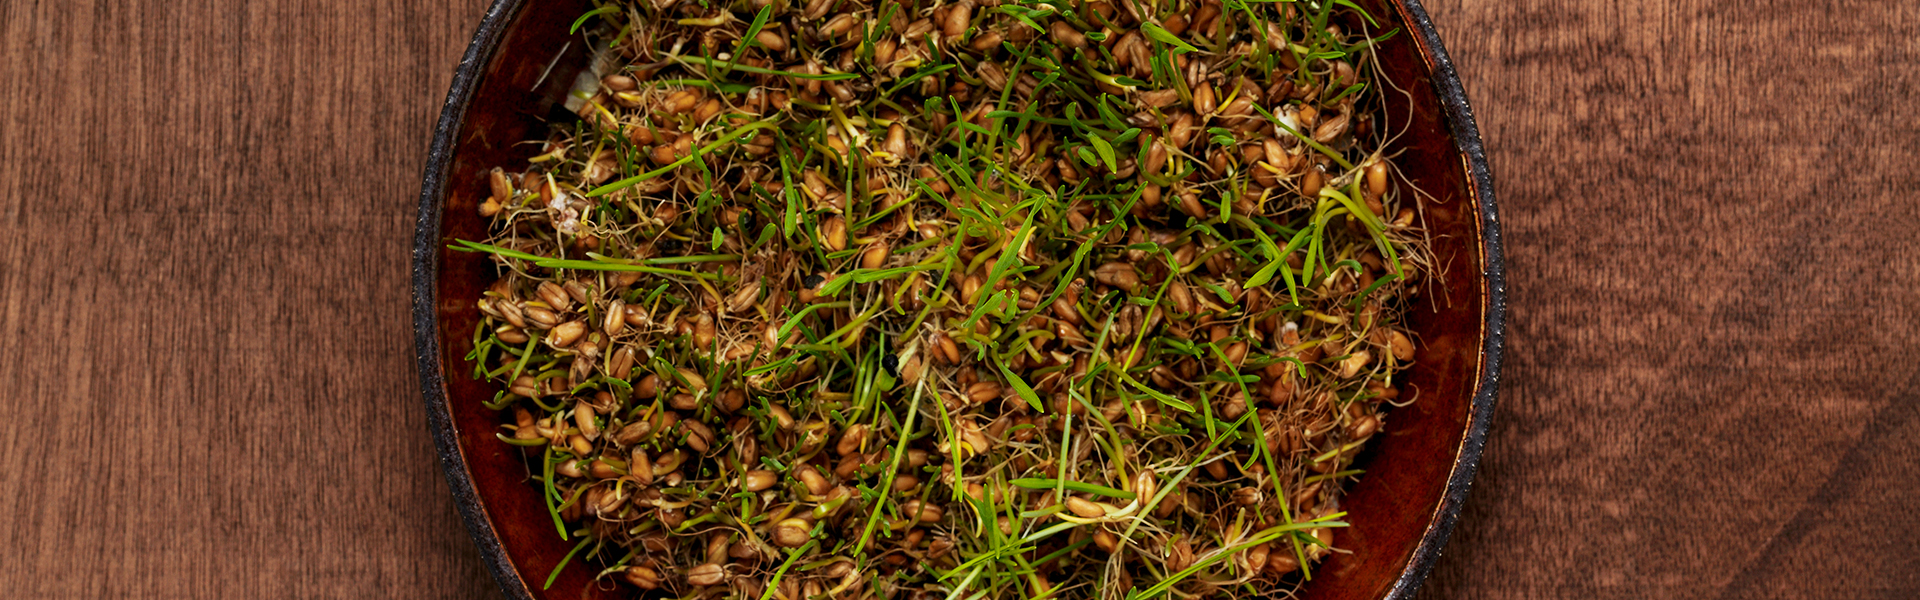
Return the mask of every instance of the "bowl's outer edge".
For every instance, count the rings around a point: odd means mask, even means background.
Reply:
[[[451,169],[455,138],[467,106],[512,17],[524,6],[525,0],[497,0],[487,11],[453,78],[429,151],[419,208],[412,262],[412,294],[415,354],[428,421],[454,501],[488,568],[504,591],[516,599],[533,600],[528,586],[511,563],[476,494],[450,420],[444,378],[440,365],[437,317],[437,252],[445,181]],[[1394,600],[1412,598],[1438,559],[1462,508],[1478,465],[1495,405],[1506,314],[1504,267],[1492,179],[1473,114],[1455,70],[1426,11],[1417,0],[1396,0],[1418,32],[1421,54],[1427,60],[1455,142],[1465,159],[1480,217],[1483,278],[1486,286],[1480,371],[1472,405],[1471,420],[1436,516],[1387,598]]]
[[[1412,599],[1437,561],[1456,523],[1471,486],[1483,450],[1497,400],[1498,381],[1505,331],[1506,310],[1504,264],[1492,177],[1472,111],[1456,71],[1429,16],[1418,0],[1394,0],[1418,32],[1417,45],[1426,61],[1456,145],[1463,156],[1479,213],[1482,278],[1486,294],[1483,308],[1481,362],[1471,406],[1470,421],[1439,507],[1399,579],[1386,596],[1386,600]]]
[[[426,415],[455,504],[489,571],[506,594],[519,600],[533,600],[530,589],[511,562],[478,496],[454,431],[442,369],[438,359],[441,353],[435,307],[439,301],[437,284],[439,264],[436,258],[441,227],[441,214],[457,136],[482,75],[493,60],[508,25],[525,4],[525,0],[496,0],[485,14],[454,75],[431,142],[423,180],[412,260],[412,301],[414,345]]]

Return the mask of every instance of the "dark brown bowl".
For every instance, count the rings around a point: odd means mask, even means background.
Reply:
[[[1367,600],[1411,597],[1441,552],[1468,492],[1493,411],[1503,332],[1504,282],[1491,179],[1464,93],[1427,15],[1416,0],[1366,1],[1372,13],[1411,30],[1383,44],[1380,57],[1388,77],[1412,95],[1411,104],[1387,114],[1388,127],[1408,130],[1398,141],[1402,171],[1438,199],[1424,207],[1439,265],[1444,265],[1445,291],[1419,302],[1411,323],[1424,347],[1408,381],[1419,401],[1391,413],[1391,425],[1361,460],[1366,471],[1345,501],[1351,527],[1340,532],[1338,545],[1353,552],[1330,557],[1303,592],[1309,600]],[[493,438],[501,416],[480,405],[493,396],[489,384],[474,379],[465,360],[478,315],[474,303],[496,274],[483,255],[448,251],[450,240],[486,237],[475,207],[488,196],[486,170],[526,159],[537,147],[515,143],[541,137],[550,119],[572,118],[554,107],[586,62],[580,41],[566,33],[573,19],[592,7],[584,0],[498,0],[487,13],[456,74],[434,137],[424,178],[413,260],[413,314],[416,352],[427,416],[455,501],[487,565],[510,598],[626,597],[629,590],[593,582],[594,569],[576,562],[565,568],[547,591],[541,585],[571,547],[558,539],[538,493],[525,483],[526,469],[518,450]]]

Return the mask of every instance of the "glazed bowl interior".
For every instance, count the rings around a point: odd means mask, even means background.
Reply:
[[[1421,205],[1443,284],[1418,299],[1409,319],[1418,341],[1418,362],[1406,382],[1417,401],[1389,413],[1387,426],[1356,466],[1366,471],[1344,501],[1350,525],[1335,542],[1343,550],[1318,567],[1302,595],[1312,600],[1365,600],[1409,597],[1438,556],[1470,482],[1491,411],[1503,312],[1498,240],[1491,189],[1471,117],[1445,54],[1417,2],[1362,2],[1387,28],[1403,29],[1379,48],[1382,72],[1401,92],[1390,92],[1385,126],[1403,132],[1387,150],[1415,185],[1433,196]],[[454,81],[429,158],[414,259],[416,345],[430,424],[458,506],[489,567],[510,598],[628,598],[633,589],[595,578],[596,568],[574,561],[545,588],[549,575],[574,546],[559,539],[519,449],[494,439],[504,416],[481,405],[493,397],[492,384],[473,378],[468,355],[479,316],[474,303],[497,274],[486,256],[447,250],[452,239],[485,239],[486,225],[475,209],[489,194],[485,173],[494,166],[523,164],[539,147],[518,142],[543,138],[549,124],[573,119],[558,105],[588,61],[582,38],[567,33],[573,19],[593,7],[584,0],[500,0],[489,12]]]

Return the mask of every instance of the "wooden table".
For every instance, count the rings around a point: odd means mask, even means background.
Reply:
[[[1920,10],[1905,2],[1761,3],[1728,1],[1435,0],[1430,7],[1466,82],[1495,169],[1507,237],[1513,332],[1497,421],[1468,509],[1422,598],[1905,598],[1920,595],[1920,385],[1913,354],[1920,327],[1920,88]],[[407,281],[414,204],[428,136],[456,62],[484,8],[482,1],[188,2],[0,2],[0,355],[0,591],[19,598],[423,597],[482,598],[498,596],[454,514],[427,436],[410,357]]]

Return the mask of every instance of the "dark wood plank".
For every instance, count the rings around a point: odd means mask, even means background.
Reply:
[[[6,383],[0,446],[0,589],[23,598],[414,597],[468,598],[496,594],[449,502],[428,439],[411,367],[406,278],[417,183],[431,125],[483,2],[252,2],[0,2],[0,296],[0,380]]]
[[[1625,2],[1450,0],[1429,5],[1467,83],[1498,179],[1508,240],[1514,329],[1500,414],[1468,512],[1422,598],[1905,597],[1919,596],[1920,376],[1910,358],[1920,320],[1920,157],[1914,111],[1920,10],[1899,3]],[[0,586],[11,597],[497,597],[450,505],[427,439],[408,354],[406,266],[420,162],[448,81],[484,4],[365,0],[259,4],[220,0],[198,3],[0,2],[0,335],[0,418]]]
[[[1423,598],[1597,598],[1914,597],[1920,590],[1914,540],[1920,535],[1919,423],[1912,417],[1920,386],[1911,354],[1920,320],[1920,224],[1914,107],[1917,16],[1912,5],[1847,1],[1820,7],[1788,3],[1687,0],[1674,2],[1435,2],[1432,7],[1473,100],[1496,176],[1508,245],[1513,335],[1495,431],[1463,521]]]

